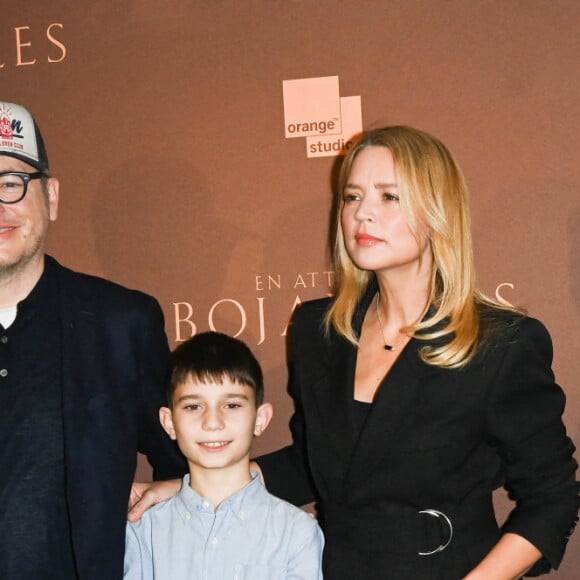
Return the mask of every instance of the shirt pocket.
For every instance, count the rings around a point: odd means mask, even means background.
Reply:
[[[285,576],[285,569],[281,566],[269,566],[257,564],[239,564],[235,567],[233,580],[284,580]]]

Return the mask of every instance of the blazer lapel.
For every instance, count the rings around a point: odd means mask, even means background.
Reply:
[[[75,417],[79,417],[75,424],[81,425],[85,419],[83,415],[87,411],[86,404],[98,391],[96,386],[103,383],[99,378],[102,372],[98,359],[96,345],[98,341],[97,330],[97,316],[92,307],[92,301],[86,290],[85,286],[72,278],[74,274],[62,268],[60,279],[61,315],[63,361],[63,392],[65,419],[67,423]],[[81,401],[85,403],[78,408]]]
[[[322,448],[321,452],[324,456],[324,463],[336,469],[335,476],[345,480],[345,475],[352,463],[352,458],[359,436],[356,432],[353,414],[354,410],[354,385],[358,348],[332,331],[328,350],[323,358],[317,353],[317,360],[312,363],[313,367],[321,364],[320,359],[326,358],[325,371],[321,373],[321,378],[313,387],[312,391],[320,420],[318,427],[321,437]],[[360,335],[363,319],[376,290],[372,286],[364,295],[354,316],[353,325],[356,334]]]
[[[59,266],[59,284],[62,352],[63,402],[63,423],[67,494],[69,513],[73,530],[82,530],[91,527],[86,525],[91,516],[91,503],[97,495],[93,486],[97,484],[91,472],[100,469],[96,451],[98,444],[94,439],[98,432],[95,428],[95,419],[91,414],[91,400],[104,382],[103,374],[104,370],[98,355],[97,315],[91,308],[92,302],[87,289],[80,278],[67,269]],[[73,539],[74,549],[80,566],[83,560],[81,555],[86,547],[85,539],[81,539],[74,534]],[[82,467],[91,466],[88,470]]]
[[[326,434],[321,441],[323,453],[326,457],[325,463],[331,464],[343,473],[355,443],[351,414],[353,394],[353,384],[356,361],[356,348],[346,341],[333,336],[328,352],[328,372],[321,375],[319,381],[313,385],[311,392],[315,402],[319,424],[316,429],[322,434]]]
[[[419,349],[426,344],[413,338],[408,344],[380,385],[367,419],[353,450],[349,471],[345,480],[344,493],[348,494],[348,490],[355,480],[372,476],[373,469],[377,462],[382,461],[398,444],[397,433],[404,425],[410,415],[409,411],[416,400],[425,377],[439,370],[426,364],[419,358]]]

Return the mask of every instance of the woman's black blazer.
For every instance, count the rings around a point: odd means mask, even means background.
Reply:
[[[392,578],[398,580],[423,578],[449,580],[460,578],[475,566],[497,541],[501,533],[514,532],[531,541],[545,555],[536,571],[558,567],[578,512],[578,486],[575,480],[574,448],[561,419],[566,397],[556,383],[551,369],[552,347],[548,332],[538,320],[518,315],[503,316],[491,340],[464,369],[450,370],[427,365],[418,357],[423,341],[412,339],[382,382],[361,430],[356,425],[353,388],[357,348],[334,333],[325,334],[323,322],[330,298],[304,303],[294,314],[290,332],[290,393],[297,407],[291,421],[293,444],[258,459],[269,491],[298,505],[317,500],[326,540],[325,579]],[[494,520],[491,493],[503,485],[516,505],[501,529]],[[355,318],[359,329],[373,294],[366,294]]]

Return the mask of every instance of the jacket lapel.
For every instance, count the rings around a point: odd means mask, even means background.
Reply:
[[[437,372],[439,370],[422,362],[419,356],[419,350],[425,344],[413,338],[409,343],[382,382],[353,452],[349,473],[345,481],[345,490],[352,484],[351,479],[365,478],[371,474],[377,462],[382,461],[399,445],[398,433],[412,414],[410,410],[415,403],[427,376]]]
[[[59,270],[59,288],[61,304],[61,317],[63,364],[63,392],[65,424],[65,435],[68,431],[69,422],[74,423],[75,441],[78,437],[77,426],[82,426],[86,420],[87,403],[98,390],[98,385],[103,383],[99,378],[102,372],[97,355],[97,316],[92,307],[92,301],[84,285],[80,283],[73,273],[62,267]]]
[[[92,577],[87,572],[95,558],[92,553],[94,540],[99,541],[99,518],[95,510],[104,509],[99,498],[103,495],[99,487],[103,481],[101,459],[99,455],[99,431],[95,426],[97,418],[92,413],[92,402],[106,383],[105,371],[98,355],[98,316],[94,309],[90,291],[78,275],[58,265],[61,324],[63,395],[63,423],[67,504],[71,523],[73,546],[79,571],[83,577]]]
[[[329,470],[333,473],[332,478],[340,477],[342,479],[355,442],[351,416],[353,392],[353,382],[356,360],[356,350],[354,346],[343,340],[333,335],[325,355],[325,367],[312,384],[308,391],[313,398],[315,413],[312,418],[317,445],[310,451],[318,455],[318,460],[326,466],[325,472]],[[319,360],[311,364],[309,369],[322,365]]]
[[[349,469],[346,474],[343,493],[348,497],[348,491],[356,479],[370,477],[377,462],[382,461],[398,444],[397,433],[404,425],[410,415],[409,410],[415,402],[425,378],[440,370],[423,362],[419,355],[420,349],[427,343],[413,338],[407,345],[381,383],[378,389],[367,419],[356,441],[352,441],[350,446],[344,449],[350,453]],[[353,407],[352,400],[354,396],[354,376],[356,364],[356,349],[352,347],[351,352],[342,368],[347,368],[348,374],[342,376],[341,404],[345,405],[347,425],[352,426],[349,414]],[[354,325],[359,337],[366,311],[371,303],[377,290],[376,286],[372,284],[362,300],[354,320]]]

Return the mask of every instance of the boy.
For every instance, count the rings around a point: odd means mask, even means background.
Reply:
[[[245,343],[221,333],[209,332],[195,335],[173,352],[173,369],[167,395],[169,407],[160,408],[160,423],[172,439],[176,440],[189,465],[189,474],[184,477],[181,490],[175,497],[148,510],[139,522],[127,526],[125,566],[125,580],[321,580],[322,533],[316,521],[303,511],[269,494],[256,473],[250,471],[250,452],[253,436],[261,435],[272,418],[272,405],[263,402],[263,377],[258,363]]]

